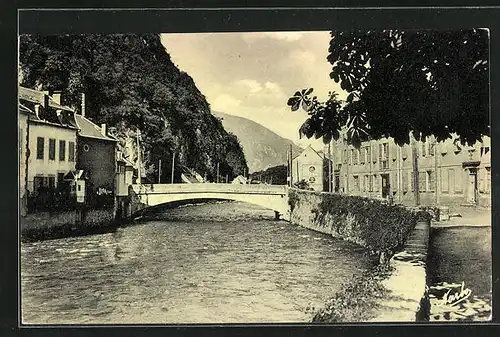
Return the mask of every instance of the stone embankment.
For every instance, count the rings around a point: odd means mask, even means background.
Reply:
[[[344,288],[344,293],[335,294],[331,301],[317,313],[313,321],[318,322],[375,321],[406,321],[425,320],[428,316],[428,302],[426,290],[426,262],[429,237],[430,215],[417,209],[410,209],[402,206],[388,205],[382,201],[359,197],[291,189],[289,194],[290,212],[290,222],[313,230],[356,243],[366,248],[370,253],[378,255],[378,264],[371,275],[366,275],[360,280],[354,280]],[[378,294],[371,297],[367,288]],[[358,301],[356,297],[365,298],[369,300]]]
[[[114,208],[109,209],[96,209],[86,210],[82,216],[81,210],[72,210],[57,212],[42,212],[30,214],[20,217],[20,227],[21,241],[26,242],[62,238],[72,236],[77,236],[110,232],[118,227],[119,223],[114,220]]]

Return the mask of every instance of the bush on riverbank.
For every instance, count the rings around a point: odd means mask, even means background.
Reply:
[[[418,220],[429,220],[430,216],[427,212],[410,210],[402,206],[390,205],[381,200],[372,199],[363,197],[326,193],[315,193],[290,190],[289,197],[289,202],[292,212],[296,209],[301,201],[309,198],[311,203],[319,201],[310,211],[315,214],[313,221],[318,227],[331,228],[330,232],[339,234],[344,238],[362,245],[372,251],[381,254],[387,259],[391,257],[394,252],[400,249],[415,226]]]
[[[325,307],[317,311],[312,320],[313,323],[359,322],[364,321],[370,318],[370,313],[374,311],[381,299],[387,296],[388,292],[383,286],[381,281],[390,275],[392,268],[389,264],[381,264],[365,272],[359,277],[354,279],[343,287],[326,303]]]

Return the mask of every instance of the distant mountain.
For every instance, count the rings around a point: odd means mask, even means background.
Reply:
[[[246,158],[250,173],[267,169],[267,168],[279,165],[286,165],[287,161],[287,151],[292,143],[293,156],[299,153],[302,149],[296,145],[290,140],[282,137],[260,124],[245,118],[230,115],[212,110],[213,115],[222,119],[223,126],[227,131],[232,133],[237,136],[243,149]]]

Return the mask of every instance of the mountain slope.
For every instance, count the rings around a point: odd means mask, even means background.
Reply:
[[[247,167],[243,153],[236,137],[227,133],[218,119],[211,114],[209,105],[188,74],[179,70],[171,61],[170,56],[161,43],[159,34],[91,34],[87,35],[58,35],[54,36],[20,35],[20,62],[23,73],[22,86],[52,91],[61,90],[63,103],[81,110],[82,93],[85,93],[85,114],[97,124],[105,123],[116,132],[121,144],[130,151],[129,160],[136,161],[138,130],[141,141],[142,161],[148,181],[157,181],[161,163],[161,181],[169,181],[173,161],[175,166],[174,181],[181,182],[180,172],[185,167],[192,169],[214,181],[218,172],[221,176],[234,177],[245,172]]]
[[[292,144],[293,156],[299,153],[302,149],[296,145],[290,140],[282,137],[260,124],[245,118],[230,115],[212,110],[213,115],[222,119],[222,123],[225,129],[237,136],[243,149],[250,172],[254,172],[267,169],[267,168],[279,165],[286,165],[287,161],[287,152]]]

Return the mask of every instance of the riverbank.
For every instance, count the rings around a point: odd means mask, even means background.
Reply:
[[[232,201],[208,199],[200,199],[196,200],[186,200],[156,207],[152,207],[137,215],[132,219],[125,219],[115,220],[113,209],[87,210],[84,220],[82,222],[77,210],[72,210],[57,212],[39,212],[20,217],[20,234],[21,242],[32,242],[46,240],[60,239],[70,237],[76,237],[90,235],[110,233],[115,231],[119,228],[150,219],[155,219],[158,213],[162,218],[165,211],[174,208],[216,203],[227,203]]]
[[[325,306],[317,312],[313,319],[313,323],[362,322],[401,322],[424,321],[428,320],[429,314],[429,303],[426,291],[426,265],[429,236],[429,221],[420,221],[415,227],[405,244],[403,249],[395,254],[389,261],[376,265],[373,269],[366,271],[360,278],[354,278],[329,300]]]
[[[113,210],[105,209],[101,210],[87,210],[85,217],[85,221],[81,221],[78,211],[74,210],[54,213],[48,212],[39,212],[20,217],[20,232],[21,242],[32,242],[36,241],[58,239],[68,237],[75,237],[88,235],[108,233],[114,231],[125,223],[114,220]]]

